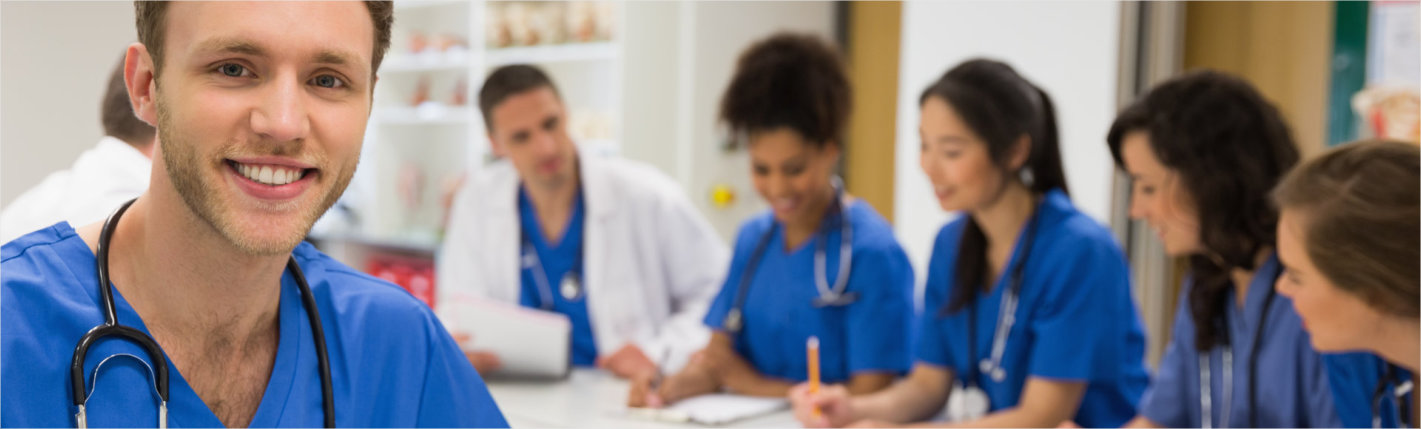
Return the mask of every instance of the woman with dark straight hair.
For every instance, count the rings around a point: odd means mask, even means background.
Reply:
[[[1367,141],[1344,145],[1304,164],[1289,173],[1272,193],[1280,211],[1277,233],[1279,257],[1287,272],[1277,284],[1278,292],[1289,298],[1309,333],[1314,348],[1325,353],[1365,350],[1386,360],[1345,373],[1335,373],[1332,378],[1341,416],[1347,426],[1416,426],[1417,394],[1409,387],[1421,363],[1421,272],[1417,264],[1421,257],[1421,150],[1414,144],[1395,141]],[[1370,415],[1363,414],[1363,406],[1343,407],[1343,404],[1366,404]],[[1328,365],[1336,372],[1340,366]]]
[[[1131,217],[1147,221],[1163,243],[1167,255],[1188,257],[1189,268],[1168,347],[1131,427],[1334,427],[1340,424],[1332,402],[1323,360],[1309,347],[1307,337],[1287,298],[1277,296],[1272,286],[1282,271],[1275,252],[1276,213],[1267,194],[1300,157],[1281,114],[1248,83],[1228,74],[1198,70],[1163,82],[1120,112],[1106,139],[1117,164],[1132,176]]]
[[[932,183],[942,209],[962,213],[938,233],[930,263],[918,341],[917,363],[907,378],[876,394],[850,398],[841,386],[830,386],[815,394],[802,384],[790,393],[797,418],[807,426],[894,425],[929,420],[946,407],[949,421],[973,427],[1052,427],[1071,419],[1090,426],[1116,426],[1129,419],[1148,380],[1144,365],[1144,335],[1131,295],[1127,262],[1108,229],[1072,206],[1061,162],[1054,106],[1049,96],[1004,63],[976,58],[958,65],[925,90],[920,99],[921,167]]]

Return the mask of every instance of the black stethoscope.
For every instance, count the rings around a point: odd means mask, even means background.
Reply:
[[[520,224],[519,228],[522,251],[522,268],[531,269],[533,279],[539,293],[539,306],[542,310],[551,311],[554,306],[551,284],[540,258],[527,233]],[[559,292],[566,301],[574,302],[582,298],[582,282],[579,274],[583,258],[586,241],[585,236],[580,243],[574,264],[562,277],[559,284]],[[586,231],[586,221],[584,213],[582,232]]]
[[[1283,267],[1277,266],[1272,282],[1268,283],[1261,313],[1256,327],[1248,362],[1249,368],[1248,384],[1249,427],[1258,427],[1258,413],[1256,393],[1259,346],[1271,306],[1277,293],[1274,286],[1283,272]],[[1221,365],[1224,375],[1222,388],[1224,392],[1223,412],[1220,417],[1221,427],[1227,427],[1232,404],[1233,358],[1231,345],[1232,339],[1227,337],[1229,326],[1227,320],[1227,312],[1225,312],[1222,332],[1226,333],[1225,343],[1222,347]],[[1201,351],[1199,357],[1201,424],[1203,429],[1212,429],[1212,407],[1213,397],[1210,375],[1211,355],[1208,351]]]
[[[1384,378],[1379,381],[1372,398],[1372,428],[1381,428],[1381,412],[1382,402],[1387,396],[1391,396],[1397,408],[1398,427],[1407,427],[1411,422],[1411,403],[1405,399],[1406,395],[1410,394],[1414,386],[1412,380],[1400,380],[1399,370],[1394,364],[1388,364]],[[1392,395],[1387,395],[1389,389]],[[1387,389],[1393,386],[1395,388]]]
[[[846,306],[858,300],[858,292],[845,292],[851,267],[852,255],[852,228],[848,213],[848,208],[844,203],[844,187],[841,179],[835,177],[830,180],[834,190],[834,196],[830,206],[832,212],[839,216],[828,216],[821,225],[814,255],[816,288],[819,294],[811,303],[817,308],[836,306]],[[751,281],[758,267],[759,262],[779,227],[779,222],[773,222],[770,229],[760,237],[740,277],[733,305],[725,317],[724,328],[732,334],[739,334],[744,326],[743,310]],[[828,227],[838,221],[841,231],[838,274],[832,287],[828,284],[826,270],[826,249],[828,238]]]
[[[84,363],[90,346],[107,337],[120,337],[143,347],[154,365],[150,366],[135,356],[124,354],[114,355],[131,357],[144,363],[153,375],[154,389],[159,397],[159,428],[167,428],[167,405],[169,398],[169,377],[167,360],[158,344],[151,337],[136,329],[119,324],[116,315],[116,307],[109,275],[108,256],[111,240],[120,218],[136,199],[125,203],[106,220],[103,226],[96,256],[97,274],[106,322],[93,328],[80,339],[74,351],[70,371],[70,378],[74,404],[77,408],[76,423],[79,428],[87,428],[87,417],[85,405],[90,396],[84,385]],[[329,361],[321,322],[312,293],[301,269],[292,256],[288,261],[287,268],[292,274],[300,289],[303,304],[307,312],[315,340],[322,386],[325,428],[335,428],[335,419]],[[94,370],[94,384],[101,366],[115,356],[110,356],[99,363]]]

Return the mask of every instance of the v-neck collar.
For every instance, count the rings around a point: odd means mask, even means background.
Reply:
[[[288,272],[284,272],[281,281],[278,328],[278,345],[271,373],[256,412],[248,427],[275,427],[279,425],[292,391],[291,386],[298,373],[296,364],[302,351],[304,342],[310,340],[309,334],[300,331],[297,321],[304,320],[298,289]],[[226,427],[186,381],[164,351],[164,355],[169,371],[169,427]],[[115,309],[120,323],[138,330],[151,337],[151,333],[136,312],[116,288],[114,288]]]

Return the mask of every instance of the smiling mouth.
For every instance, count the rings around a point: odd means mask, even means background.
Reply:
[[[271,186],[282,186],[298,181],[314,170],[267,164],[245,164],[230,160],[225,161],[240,175],[256,183]]]

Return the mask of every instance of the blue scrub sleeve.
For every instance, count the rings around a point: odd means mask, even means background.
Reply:
[[[1198,351],[1194,345],[1195,332],[1193,320],[1189,308],[1189,281],[1181,291],[1170,340],[1153,379],[1141,398],[1138,409],[1139,414],[1154,423],[1166,427],[1198,427],[1198,404],[1197,387],[1199,380],[1197,371]]]
[[[452,338],[438,321],[431,318],[428,325],[430,344],[421,400],[417,427],[458,427],[505,428],[509,426],[481,378]]]
[[[1034,284],[1043,289],[1037,305],[1037,313],[1028,315],[1029,327],[1036,341],[1030,352],[1029,373],[1034,376],[1058,380],[1089,381],[1123,364],[1112,349],[1125,346],[1125,330],[1121,328],[1125,315],[1115,310],[1115,303],[1121,302],[1121,294],[1128,294],[1129,286],[1128,273],[1124,257],[1107,242],[1069,242],[1070,250],[1052,245],[1035,251],[1044,251],[1042,269],[1034,277],[1045,282],[1028,282],[1027,288]]]
[[[855,257],[851,279],[849,290],[857,291],[862,295],[859,302],[848,305],[846,342],[848,353],[848,371],[851,376],[863,372],[884,372],[898,374],[906,373],[911,364],[913,316],[913,272],[906,255],[898,246],[888,249]]]
[[[948,339],[953,335],[952,326],[947,317],[940,315],[940,311],[950,296],[947,265],[955,262],[944,258],[942,246],[951,245],[939,240],[932,250],[924,292],[924,303],[919,319],[919,331],[916,356],[919,361],[941,367],[952,368],[950,358],[952,351]],[[965,335],[965,330],[959,330],[958,335]]]

